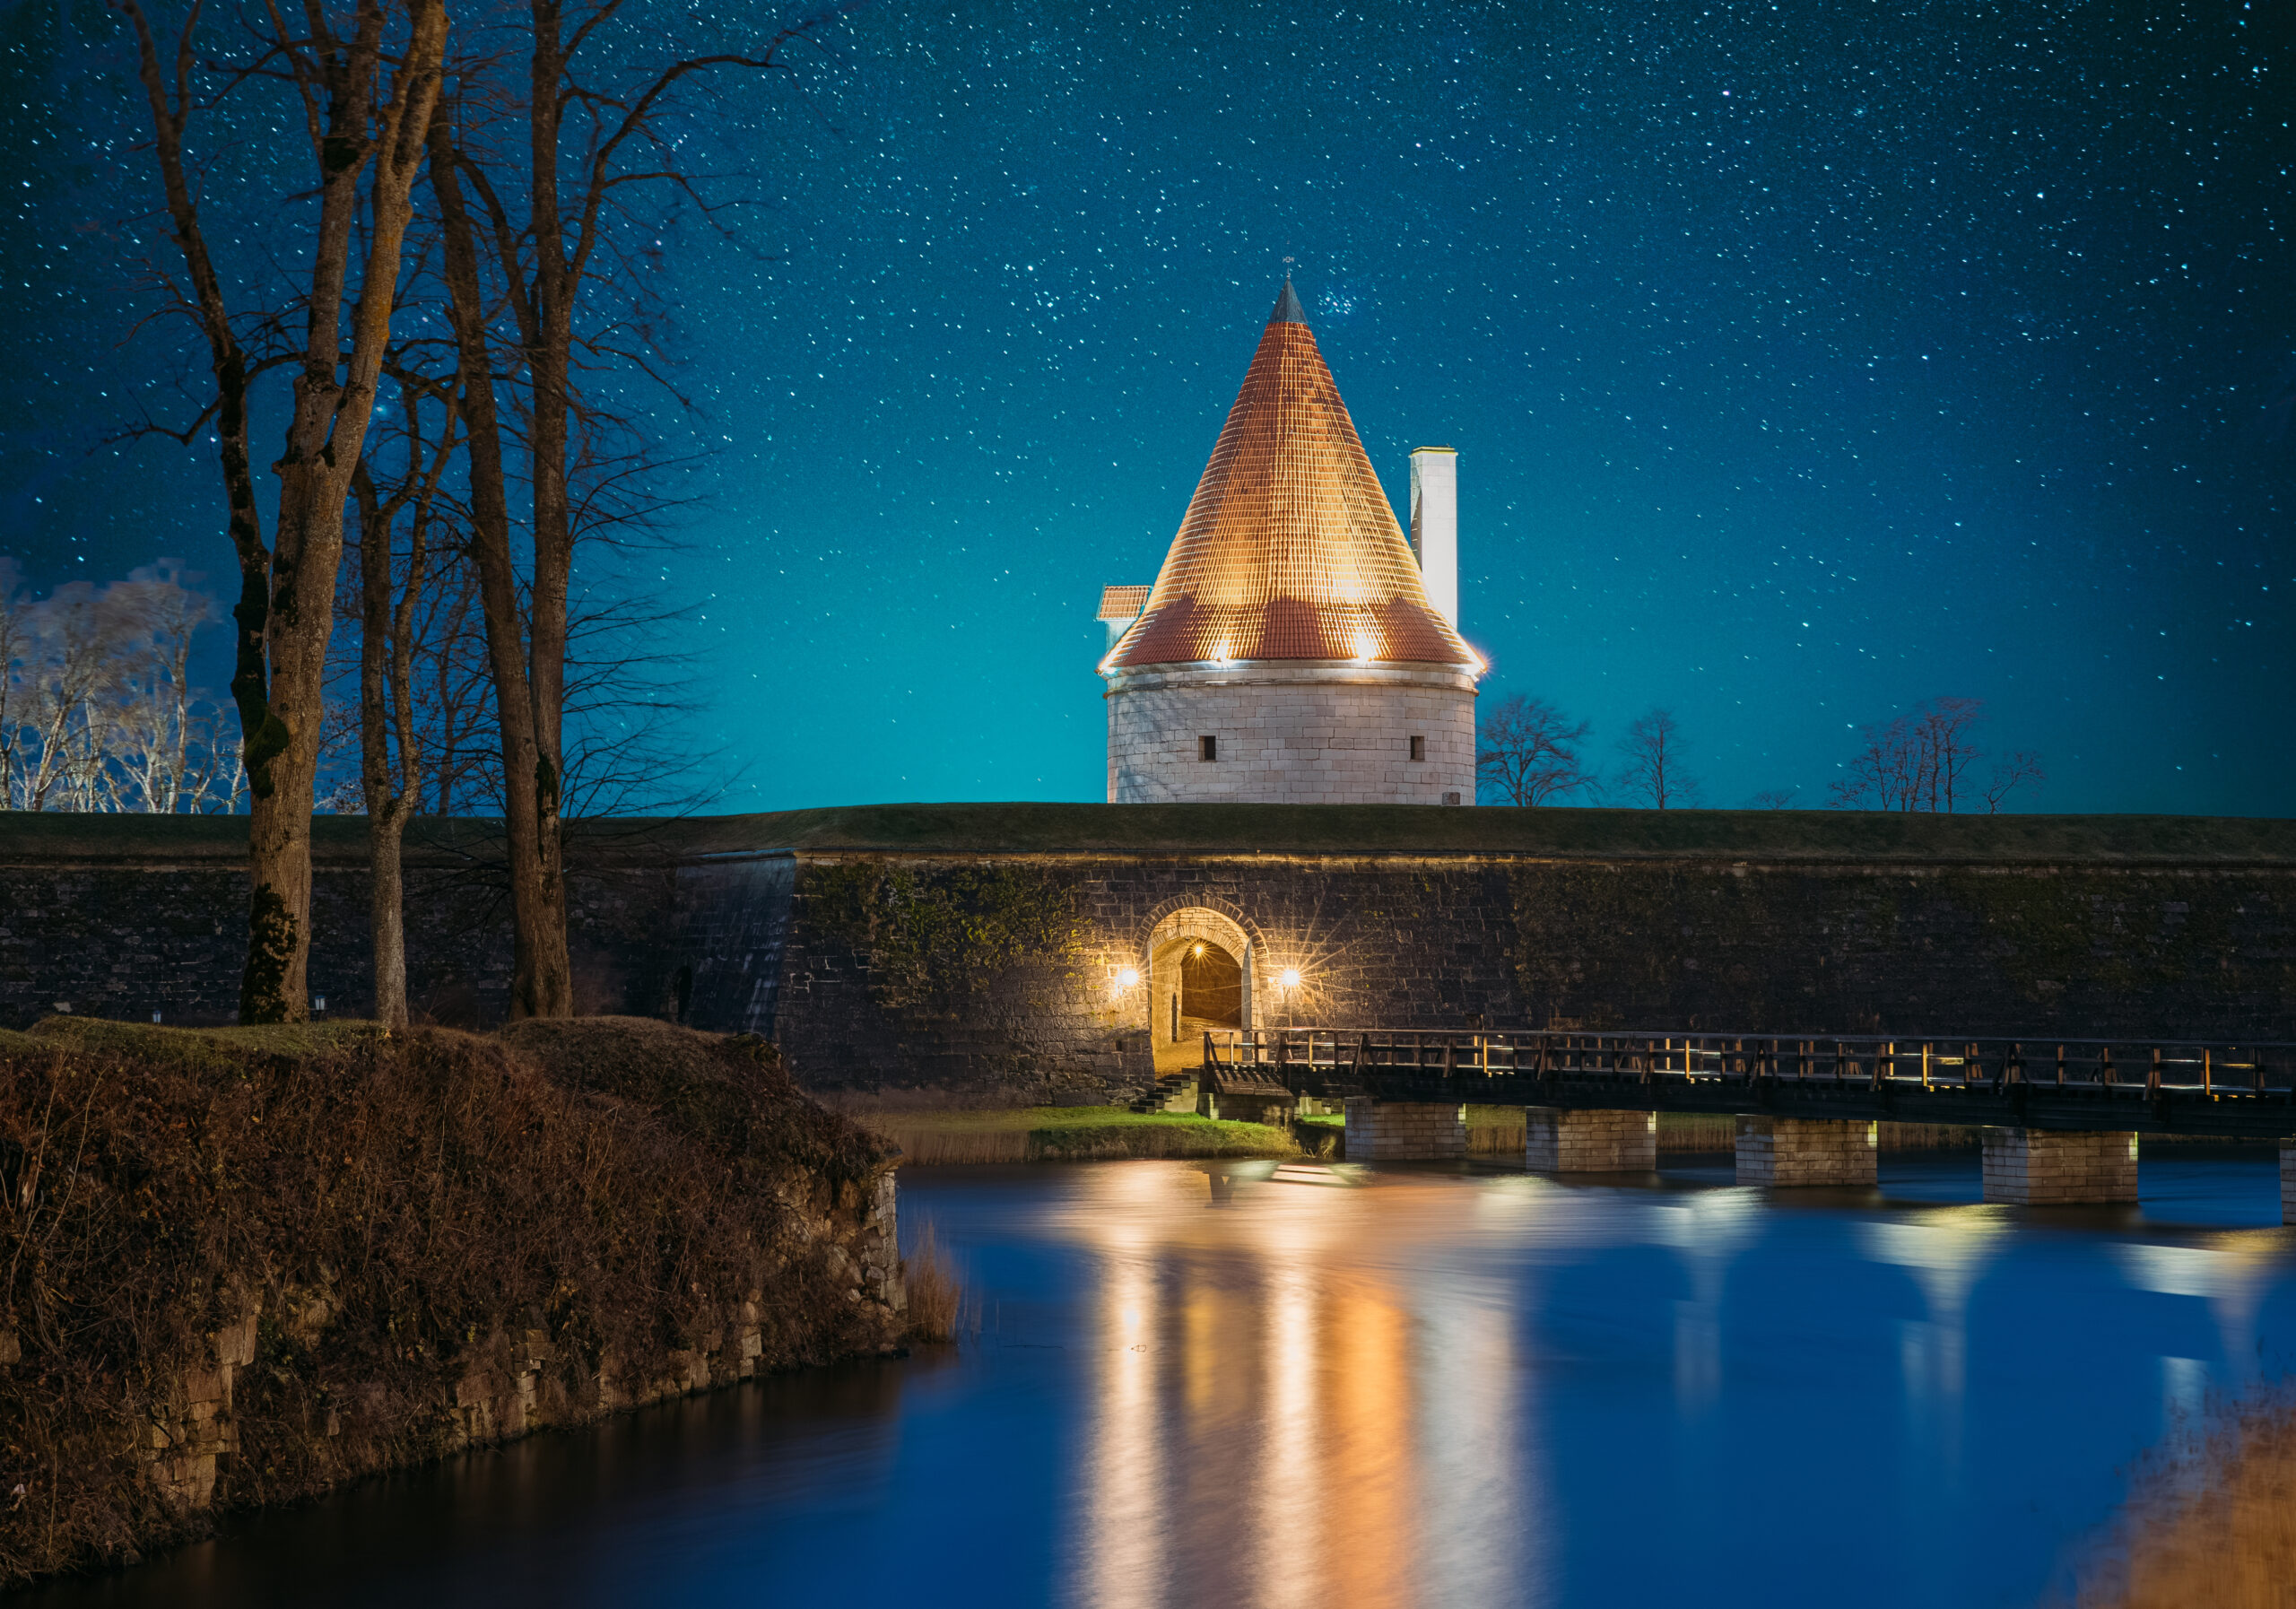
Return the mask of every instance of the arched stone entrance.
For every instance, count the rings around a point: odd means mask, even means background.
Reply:
[[[1144,974],[1152,1042],[1159,1073],[1195,1066],[1200,1060],[1201,1035],[1208,1029],[1244,1029],[1253,1025],[1254,945],[1248,932],[1234,918],[1205,907],[1185,907],[1168,913],[1153,925],[1146,947]]]

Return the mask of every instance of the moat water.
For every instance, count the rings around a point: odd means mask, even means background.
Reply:
[[[2296,1231],[2282,1231],[2272,1159],[2146,1159],[2142,1208],[2023,1213],[1980,1206],[1975,1157],[1885,1158],[1880,1191],[1759,1194],[1733,1187],[1726,1157],[1635,1182],[1565,1183],[1509,1172],[1378,1171],[1355,1187],[1292,1181],[1265,1164],[1122,1163],[906,1174],[904,1230],[932,1221],[978,1302],[979,1331],[956,1350],[777,1379],[376,1483],[305,1509],[237,1521],[225,1536],[117,1576],[30,1595],[42,1609],[241,1606],[1065,1605],[1116,1609],[1164,1605],[2033,1605],[2065,1587],[2124,1494],[2130,1468],[2218,1405],[2296,1370]]]

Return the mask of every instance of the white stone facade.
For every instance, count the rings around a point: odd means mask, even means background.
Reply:
[[[1295,663],[1222,667],[1150,667],[1117,673],[1109,677],[1107,793],[1109,803],[1240,802],[1315,804],[1474,804],[1475,768],[1474,684],[1470,674],[1448,667]],[[1214,739],[1215,758],[1202,758],[1205,737]]]

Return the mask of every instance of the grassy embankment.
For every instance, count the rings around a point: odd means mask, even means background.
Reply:
[[[1118,1107],[898,1109],[852,1113],[855,1121],[900,1147],[906,1161],[918,1164],[1016,1162],[1149,1158],[1239,1158],[1296,1156],[1300,1148],[1284,1128],[1251,1123],[1213,1120],[1186,1114],[1137,1113]]]
[[[388,1039],[367,1023],[196,1031],[63,1018],[0,1036],[0,1586],[66,1569],[118,1561],[203,1531],[216,1510],[304,1500],[362,1475],[767,1370],[886,1349],[901,1326],[887,1302],[894,1254],[883,1231],[884,1147],[796,1090],[770,1047],[623,1018],[520,1025],[490,1037],[426,1029]]]

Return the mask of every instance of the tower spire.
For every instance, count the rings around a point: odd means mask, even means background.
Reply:
[[[1102,665],[1105,675],[1140,667],[1247,661],[1307,661],[1461,667],[1480,664],[1428,596],[1422,568],[1411,553],[1288,279],[1145,606]]]
[[[1302,307],[1292,287],[1290,265],[1292,260],[1287,257],[1284,281],[1270,320],[1271,324],[1287,323],[1303,325],[1307,323]]]

